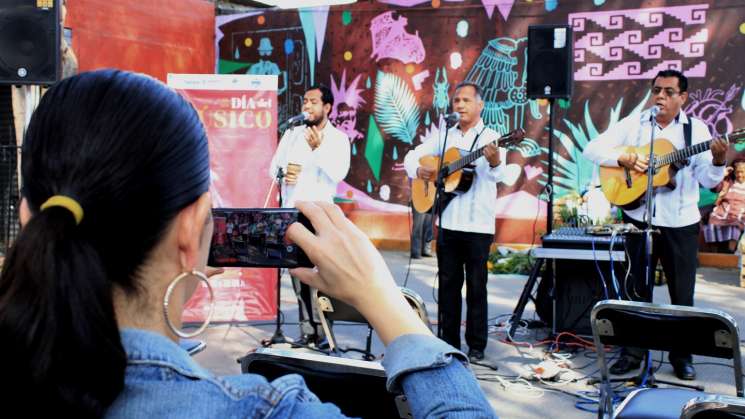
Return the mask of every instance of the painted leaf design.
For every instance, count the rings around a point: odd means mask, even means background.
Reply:
[[[379,71],[376,78],[375,107],[375,119],[384,132],[404,142],[411,144],[415,137],[417,128],[419,124],[420,113],[414,94],[404,80],[393,74],[385,73]]]

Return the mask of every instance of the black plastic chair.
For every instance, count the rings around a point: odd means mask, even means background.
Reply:
[[[270,380],[289,374],[298,374],[303,377],[308,387],[321,401],[335,404],[346,416],[369,418],[412,418],[411,412],[405,395],[389,393],[386,388],[386,373],[379,362],[374,362],[301,352],[294,350],[267,348],[260,348],[239,359],[242,372],[259,374]]]
[[[684,406],[689,400],[708,394],[690,389],[666,388],[643,388],[630,393],[614,413],[612,400],[613,396],[604,349],[606,345],[614,345],[664,351],[684,349],[694,354],[733,360],[736,391],[739,397],[743,397],[743,380],[738,328],[733,318],[722,311],[684,306],[666,305],[627,301],[605,300],[597,303],[592,310],[591,323],[602,381],[598,414],[599,418],[612,417],[622,419],[643,418],[647,419],[660,418],[678,419]]]
[[[740,419],[745,418],[745,399],[719,395],[708,395],[710,396],[698,397],[689,401],[685,406],[679,419],[711,419],[715,418],[720,419]]]
[[[337,353],[351,350],[362,352],[367,360],[375,359],[371,352],[372,334],[372,328],[367,321],[356,309],[340,300],[335,299],[320,292],[316,289],[312,289],[312,301],[316,306],[320,321],[332,352]],[[334,334],[332,323],[334,321],[345,321],[368,324],[368,329],[366,337],[366,344],[364,349],[349,348],[341,349]],[[426,325],[431,328],[424,302],[420,296],[415,292],[407,288],[400,287],[400,290],[405,299]]]
[[[206,342],[201,340],[181,338],[179,342],[179,346],[186,351],[187,351],[190,356],[193,356],[203,351],[207,346]]]

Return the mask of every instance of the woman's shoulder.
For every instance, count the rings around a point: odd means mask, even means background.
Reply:
[[[257,374],[245,374],[225,376],[217,376],[197,364],[186,352],[169,339],[156,333],[133,329],[122,330],[122,340],[129,360],[125,374],[125,388],[109,411],[109,417],[139,417],[150,415],[173,417],[270,417],[289,417],[279,412],[297,412],[297,404],[303,404],[303,410],[321,409],[329,413],[328,409],[339,412],[333,405],[322,405],[317,398],[307,387],[302,377],[298,375],[286,375],[271,381]]]

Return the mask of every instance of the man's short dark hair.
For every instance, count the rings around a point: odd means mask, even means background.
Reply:
[[[688,82],[687,77],[680,72],[680,71],[669,69],[665,70],[659,71],[652,81],[652,86],[654,86],[656,79],[661,77],[663,78],[676,77],[678,80],[678,86],[681,92],[687,92]]]
[[[456,93],[461,88],[469,86],[474,88],[476,95],[479,99],[483,99],[483,93],[481,87],[473,82],[464,81],[459,83],[458,83],[455,88]]]
[[[316,84],[307,89],[307,91],[316,90],[320,90],[321,94],[322,103],[331,105],[333,107],[334,102],[334,98],[331,90],[326,86],[322,84]]]

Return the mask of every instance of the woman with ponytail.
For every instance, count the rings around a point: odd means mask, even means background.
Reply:
[[[66,78],[48,90],[31,119],[22,148],[21,232],[4,262],[0,283],[0,355],[4,361],[2,393],[3,409],[27,417],[47,416],[76,417],[340,417],[337,407],[319,402],[298,376],[289,375],[270,382],[253,374],[218,378],[197,365],[179,345],[182,307],[200,281],[210,285],[204,272],[212,229],[207,138],[196,112],[183,98],[156,80],[146,76],[114,70],[100,70]],[[405,391],[415,417],[435,416],[482,417],[494,415],[469,370],[463,354],[434,337],[401,296],[384,261],[366,237],[345,218],[336,206],[319,203],[298,203],[298,208],[313,222],[316,235],[298,224],[291,225],[287,236],[303,248],[317,267],[296,270],[292,273],[311,286],[354,305],[369,320],[387,347],[385,362],[389,387]]]

